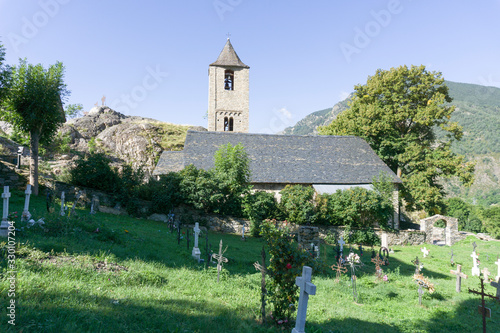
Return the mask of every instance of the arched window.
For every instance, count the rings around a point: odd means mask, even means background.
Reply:
[[[229,120],[229,131],[233,131],[234,127],[232,126],[234,126],[234,122],[233,117],[230,117]]]
[[[228,117],[224,117],[224,131],[229,131],[229,122]]]
[[[224,89],[227,90],[234,90],[234,72],[231,70],[225,70],[224,77]]]

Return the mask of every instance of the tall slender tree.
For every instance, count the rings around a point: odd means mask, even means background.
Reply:
[[[33,187],[33,194],[38,195],[38,167],[39,143],[48,143],[52,139],[60,125],[65,122],[65,117],[62,102],[69,93],[63,80],[64,76],[64,67],[62,63],[58,62],[46,69],[40,64],[34,65],[28,64],[26,60],[21,60],[19,65],[12,68],[12,77],[8,95],[5,104],[4,118],[22,132],[29,134],[31,158],[30,163],[30,183]]]
[[[475,163],[466,163],[463,156],[454,154],[451,150],[451,142],[461,139],[463,129],[456,123],[449,120],[455,107],[449,104],[452,100],[448,93],[448,89],[440,72],[428,72],[424,66],[401,66],[387,70],[377,70],[374,76],[369,77],[366,84],[355,86],[355,92],[348,109],[340,114],[331,124],[319,129],[320,134],[333,135],[355,135],[364,138],[388,166],[403,179],[402,193],[408,208],[425,210],[431,213],[437,212],[441,206],[444,193],[438,178],[456,176],[467,185],[472,183]],[[447,133],[444,140],[436,140],[435,131],[439,128]]]
[[[4,46],[0,43],[0,110],[2,106],[2,101],[4,101],[4,99],[8,92],[9,81],[11,74],[11,70],[9,66],[4,64],[5,56],[5,50]]]

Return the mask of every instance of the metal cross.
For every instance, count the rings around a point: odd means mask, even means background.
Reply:
[[[415,274],[419,274],[420,272],[420,263],[418,259],[418,255],[415,260],[412,261],[412,263],[416,266],[415,270]]]
[[[229,33],[227,33],[227,39],[230,39],[231,34]]]
[[[383,260],[381,260],[380,256],[377,254],[375,258],[371,259],[371,262],[375,263],[376,267],[376,274],[378,279],[381,279],[382,275],[382,270],[380,266],[382,263],[383,265]]]
[[[218,270],[217,278],[217,282],[219,282],[220,270],[221,272],[222,264],[229,261],[228,260],[228,259],[224,257],[223,256],[227,249],[227,247],[226,245],[226,249],[222,250],[223,243],[220,239],[219,252],[218,254],[212,254],[212,257],[217,260],[217,272]]]
[[[480,278],[481,286],[481,292],[469,288],[467,292],[481,295],[481,306],[479,306],[479,310],[482,314],[483,320],[483,333],[486,333],[486,316],[491,317],[491,310],[485,307],[485,302],[484,297],[486,296],[494,299],[498,301],[500,301],[497,297],[484,293],[484,283],[482,278]]]
[[[346,273],[347,272],[347,268],[342,265],[342,261],[343,260],[339,259],[337,265],[333,264],[331,267],[332,270],[336,271],[336,278],[335,282],[338,283],[340,282],[340,278],[342,273]]]

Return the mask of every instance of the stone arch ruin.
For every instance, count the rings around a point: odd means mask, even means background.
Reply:
[[[460,239],[458,228],[458,219],[456,218],[440,215],[435,215],[420,221],[420,230],[426,233],[426,243],[451,246]],[[442,220],[446,222],[446,227],[444,228],[435,227],[434,225],[438,220]]]

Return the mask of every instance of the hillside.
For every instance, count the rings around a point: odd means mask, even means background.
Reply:
[[[450,195],[461,197],[469,201],[486,205],[500,204],[500,89],[495,87],[487,87],[479,85],[445,81],[450,90],[450,95],[453,99],[452,104],[457,107],[450,120],[458,122],[463,128],[464,135],[461,141],[454,143],[452,147],[454,152],[465,156],[470,160],[476,160],[477,164],[474,184],[468,190],[452,180],[444,183],[446,189]],[[312,113],[301,120],[295,126],[286,128],[282,133],[303,135],[312,134],[317,134],[317,127],[327,125],[341,112],[347,108],[351,96],[330,108]],[[438,137],[443,134],[438,132]]]

